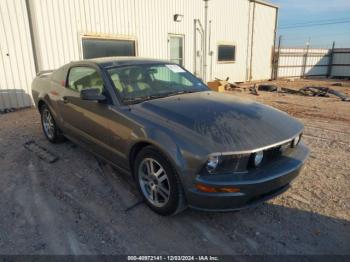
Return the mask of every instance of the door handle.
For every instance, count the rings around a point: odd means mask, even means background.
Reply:
[[[64,103],[68,103],[68,98],[65,96],[62,98]]]

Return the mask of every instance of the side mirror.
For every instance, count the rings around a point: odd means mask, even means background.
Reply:
[[[91,88],[89,89],[85,89],[81,90],[80,94],[80,98],[83,100],[96,101],[103,101],[107,98],[104,95],[100,94],[100,89],[95,88]]]

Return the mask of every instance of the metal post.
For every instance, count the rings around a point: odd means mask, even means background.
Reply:
[[[205,56],[204,47],[204,29],[199,19],[197,19],[197,23],[199,27],[200,28],[196,28],[199,33],[200,33],[201,37],[201,55],[200,62],[201,78],[204,82],[204,74],[203,57]]]
[[[253,8],[252,23],[251,40],[250,60],[249,77],[249,81],[253,80],[252,79],[252,71],[253,57],[253,53],[254,39],[254,35],[255,19],[255,13],[256,3],[254,0]]]
[[[276,8],[275,19],[274,36],[273,44],[272,55],[272,66],[271,75],[271,79],[276,79],[277,77],[277,72],[273,71],[276,70],[278,70],[278,68],[274,68],[275,64],[275,60],[274,62],[276,51],[275,53],[276,45],[276,38],[277,34],[278,18],[279,10],[280,9]],[[280,38],[279,40],[279,44],[278,48],[279,50],[280,42]]]
[[[331,77],[332,71],[333,60],[334,54],[335,43],[333,40],[332,48],[329,54],[328,66],[327,71],[327,78]]]
[[[205,4],[204,23],[204,49],[203,54],[204,52],[203,61],[203,81],[206,82],[207,80],[207,44],[207,40],[208,32],[207,34],[208,20],[208,1],[210,0],[204,0]]]
[[[274,75],[273,77],[275,81],[278,77],[279,64],[280,52],[282,40],[282,35],[280,35],[279,38],[278,43],[278,47],[277,51],[275,55],[274,68]]]
[[[251,21],[251,2],[249,2],[248,15],[248,20],[247,37],[246,58],[246,66],[245,81],[248,81],[249,79],[249,68],[250,70],[249,63],[249,55],[250,45],[249,47],[250,39]]]
[[[194,75],[198,76],[197,75],[197,56],[196,58],[197,54],[197,21],[198,20],[194,19],[194,48],[193,53],[194,51],[193,56],[193,71]]]
[[[308,55],[310,42],[308,41],[306,44],[306,50],[304,56],[303,62],[302,73],[302,78],[305,78],[306,74],[306,70]]]
[[[34,30],[33,17],[34,17],[30,4],[29,0],[26,0],[25,3],[26,8],[27,12],[29,27],[30,37],[32,49],[34,65],[35,73],[38,74],[40,69],[39,68],[38,56],[37,51],[37,45],[36,43],[34,34],[35,34]]]
[[[209,79],[210,81],[213,80],[212,76],[213,60],[213,53],[211,49],[211,22],[213,21],[209,20],[209,31],[208,44],[208,48],[210,59],[210,77]]]

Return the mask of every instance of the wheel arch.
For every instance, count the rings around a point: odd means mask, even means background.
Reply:
[[[147,141],[138,141],[132,146],[129,152],[128,158],[129,160],[129,167],[132,173],[133,173],[133,162],[135,161],[136,157],[141,150],[146,147],[148,146],[152,146],[154,145]]]
[[[41,110],[44,105],[47,105],[45,101],[43,99],[39,99],[37,107],[39,112],[41,112]]]
[[[178,151],[178,149],[176,145],[176,150],[169,151],[164,148],[169,148],[169,144],[160,144],[156,142],[147,140],[141,140],[134,143],[129,151],[129,167],[132,173],[133,173],[133,164],[139,152],[141,152],[144,148],[148,146],[152,146],[154,148],[167,159],[178,174],[182,181],[181,177],[182,155],[181,157]],[[172,146],[174,147],[174,143]]]

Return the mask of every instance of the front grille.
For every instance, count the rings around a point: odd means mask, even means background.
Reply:
[[[252,163],[251,159],[250,160],[247,167],[249,169],[253,169],[261,167],[274,161],[284,155],[288,155],[294,148],[291,147],[291,142],[287,142],[287,143],[264,150],[263,149],[264,155],[264,157],[262,162],[260,166],[258,167],[254,167],[254,165]],[[252,153],[251,157],[254,155]]]
[[[215,173],[222,174],[234,172],[239,173],[247,172],[247,171],[260,168],[272,163],[284,155],[287,155],[296,148],[291,148],[291,142],[288,142],[281,145],[273,147],[263,150],[264,156],[262,163],[257,167],[254,166],[253,161],[254,153],[250,154],[232,155],[227,155],[221,156],[220,166],[216,169]],[[210,175],[205,166],[204,166],[199,173],[202,175]]]

